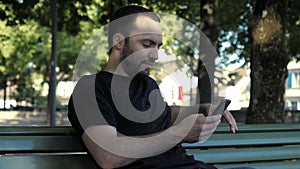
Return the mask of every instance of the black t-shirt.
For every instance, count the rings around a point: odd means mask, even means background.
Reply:
[[[138,75],[131,79],[132,78],[112,74],[112,73],[102,71],[94,75],[84,77],[78,82],[70,99],[69,104],[69,112],[68,116],[73,127],[82,133],[84,128],[93,125],[107,124],[115,127],[119,133],[129,136],[137,136],[151,134],[165,130],[171,126],[171,108],[164,102],[156,82],[151,77]],[[198,161],[194,160],[192,156],[188,156],[183,148],[179,144],[166,152],[159,155],[141,159],[126,166],[120,168],[127,169],[185,169],[208,168],[215,168]],[[77,112],[85,112],[83,114]]]

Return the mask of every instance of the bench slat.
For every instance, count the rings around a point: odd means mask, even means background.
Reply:
[[[26,156],[1,156],[0,159],[0,169],[97,169],[97,167],[95,163],[86,155],[30,155]]]
[[[20,136],[18,135],[77,135],[77,133],[73,128],[69,126],[56,127],[38,126],[40,127],[26,126],[1,126],[0,129],[0,136],[10,135],[11,136],[16,135]]]
[[[220,125],[215,132],[207,142],[203,143],[182,144],[187,149],[188,153],[192,153],[196,159],[210,163],[214,163],[221,168],[225,168],[239,166],[250,166],[261,169],[279,169],[283,168],[288,169],[299,169],[300,163],[300,124],[257,124],[253,125],[240,125],[238,134],[229,134],[229,129],[227,125]],[[4,169],[8,168],[13,169],[25,168],[32,169],[38,168],[49,169],[74,169],[97,168],[93,161],[85,154],[70,154],[70,152],[86,152],[82,146],[77,132],[71,127],[46,127],[23,127],[18,126],[14,127],[0,127],[0,169]],[[58,152],[63,154],[50,154],[52,152]]]
[[[59,136],[0,136],[0,152],[2,152],[2,154],[7,153],[26,152],[24,151],[29,152],[29,151],[36,152],[67,152],[84,151],[84,149],[80,142],[80,140],[78,136],[63,136],[57,135]]]
[[[57,134],[77,134],[75,130],[70,126],[57,126],[53,127],[45,126],[0,126],[0,135],[10,135],[31,134],[33,135],[38,134],[50,134],[48,135]],[[268,132],[289,131],[300,131],[300,125],[298,124],[249,124],[245,125],[240,125],[238,126],[239,130],[239,133],[244,133],[244,132],[248,133],[253,132]],[[220,124],[216,130],[216,133],[229,133],[229,129],[228,125]]]
[[[188,154],[193,154],[195,158],[195,159],[209,163],[225,163],[240,162],[263,161],[281,160],[294,159],[300,159],[300,145],[294,145],[290,146],[269,147],[255,148],[225,148],[215,149],[201,150],[195,149],[187,150]]]
[[[234,164],[218,165],[214,165],[219,169],[225,169],[239,167],[246,167],[244,166],[252,167],[258,169],[299,169],[300,164],[300,160],[293,160],[293,161],[275,162],[266,162],[262,163],[244,164]]]
[[[0,169],[18,169],[26,167],[26,169],[37,169],[41,168],[46,169],[54,169],[52,168],[59,169],[97,169],[96,164],[86,155],[32,155],[28,156],[4,156],[0,157]],[[260,169],[295,169],[299,169],[300,164],[300,160],[293,160],[295,161],[276,162],[268,163],[268,162],[248,164],[231,164],[219,165],[221,164],[215,165],[220,169],[234,167],[249,166]]]
[[[184,147],[189,148],[199,148],[220,147],[235,147],[239,146],[241,147],[246,146],[271,145],[292,144],[299,144],[300,142],[300,131],[295,131],[297,132],[280,132],[252,133],[246,133],[226,134],[216,133],[211,136],[207,141],[203,143],[198,143],[200,142],[188,144],[186,143],[182,144]]]
[[[238,133],[244,133],[257,132],[255,133],[262,132],[271,132],[290,131],[300,131],[300,125],[295,123],[291,124],[245,124],[247,125],[243,124],[238,126]],[[229,127],[227,124],[222,124],[218,126],[215,132],[216,133],[228,133],[230,132]]]

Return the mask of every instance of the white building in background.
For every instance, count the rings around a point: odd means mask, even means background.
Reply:
[[[197,86],[197,77],[191,75],[188,65],[183,63],[179,64],[175,62],[181,61],[181,57],[179,56],[165,54],[164,50],[159,50],[158,61],[157,61],[160,66],[159,68],[162,75],[159,76],[157,80],[159,83],[159,87],[163,96],[165,101],[170,105],[189,105],[194,103],[196,98],[195,93]]]
[[[292,61],[288,64],[288,70],[289,70],[287,79],[286,84],[285,100],[286,100],[285,108],[291,110],[300,110],[300,62]]]
[[[232,102],[229,107],[229,110],[238,110],[249,107],[250,95],[250,71],[247,67],[245,68],[240,68],[233,71],[224,71],[224,76],[231,76],[232,82],[222,88],[219,93],[219,96],[222,97],[228,98],[232,100]],[[285,103],[285,109],[294,110],[300,110],[300,62],[292,61],[288,64],[288,76],[286,80]]]
[[[228,77],[232,80],[229,80],[227,85],[222,87],[219,92],[218,95],[219,97],[223,97],[231,100],[232,101],[228,108],[230,110],[238,110],[249,107],[250,93],[250,70],[246,68],[239,68],[237,69],[232,71],[228,71],[224,70],[223,75]]]
[[[190,92],[196,91],[194,89],[198,88],[197,87],[197,77],[192,76],[192,77],[188,75],[189,68],[188,68],[186,64],[184,67],[164,77],[159,85],[159,87],[166,102],[170,105],[190,105],[192,101],[193,103],[195,100],[195,94]]]

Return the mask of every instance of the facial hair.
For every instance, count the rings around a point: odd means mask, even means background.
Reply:
[[[149,76],[150,72],[150,68],[143,70],[142,70],[138,72],[134,69],[133,68],[131,64],[130,63],[130,59],[126,59],[126,58],[134,53],[131,48],[129,43],[129,39],[125,39],[125,42],[124,47],[121,54],[121,58],[120,62],[123,62],[124,70],[131,76],[135,76],[137,74],[143,76]]]

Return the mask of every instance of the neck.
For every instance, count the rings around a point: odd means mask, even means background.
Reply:
[[[128,75],[124,70],[122,67],[118,67],[121,61],[120,57],[121,55],[117,52],[116,52],[113,50],[109,57],[109,59],[105,69],[103,70],[114,74],[115,74],[123,76],[128,76]]]

